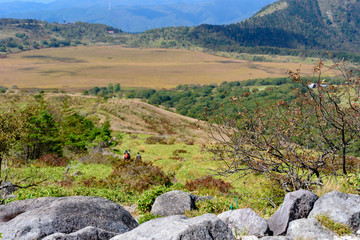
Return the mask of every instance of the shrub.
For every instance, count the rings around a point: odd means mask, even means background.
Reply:
[[[176,140],[173,138],[169,138],[162,136],[150,136],[152,137],[148,137],[145,141],[146,144],[158,144],[156,143],[167,145],[172,145],[174,144]]]
[[[156,186],[144,192],[141,196],[137,202],[137,205],[138,209],[141,213],[145,213],[150,211],[152,206],[155,201],[156,198],[162,194],[168,191],[168,190],[169,189],[164,186]]]
[[[350,226],[341,223],[337,223],[331,219],[326,215],[319,215],[315,217],[323,226],[333,231],[340,236],[347,235],[352,233]]]
[[[206,176],[206,177],[198,179],[193,180],[191,181],[187,181],[185,185],[186,189],[190,191],[199,190],[206,188],[207,189],[213,189],[218,190],[218,191],[223,193],[227,193],[233,188],[230,183],[227,183],[220,179],[214,179],[214,178],[210,176]]]
[[[173,151],[173,155],[176,156],[181,153],[187,153],[187,150],[182,149],[178,149]]]
[[[146,162],[139,160],[136,161],[136,163],[121,159],[118,163],[114,165],[113,170],[111,174],[108,178],[109,184],[115,187],[122,187],[125,191],[134,192],[141,192],[150,188],[155,185],[163,185],[168,186],[171,184],[170,177],[163,172],[159,167],[153,166],[151,162]]]
[[[52,166],[52,167],[59,166],[66,166],[67,164],[67,159],[63,157],[60,157],[56,154],[44,154],[46,155],[42,155],[37,161],[37,162],[39,165]]]

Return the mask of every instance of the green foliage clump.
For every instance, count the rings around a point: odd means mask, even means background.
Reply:
[[[105,198],[112,201],[120,204],[126,202],[133,201],[131,196],[125,194],[119,193],[119,191],[115,189],[101,188],[76,187],[71,188],[64,186],[60,186],[57,184],[52,184],[52,185],[33,187],[34,188],[19,189],[16,193],[16,198],[6,199],[5,204],[9,203],[13,201],[29,199],[37,198],[42,197],[55,197],[78,196],[93,196]]]
[[[177,183],[170,186],[166,186],[162,185],[158,186],[155,186],[148,190],[143,192],[137,202],[137,206],[139,211],[144,214],[150,211],[152,206],[155,201],[156,198],[162,194],[173,190],[178,190],[183,189],[183,185]]]
[[[165,186],[156,186],[146,191],[142,194],[137,202],[137,206],[138,210],[142,213],[145,213],[150,211],[152,206],[155,201],[156,198],[162,194],[170,190]]]
[[[105,122],[102,127],[98,127],[94,125],[94,124],[91,120],[79,115],[79,114],[75,113],[64,117],[62,124],[62,128],[63,130],[62,135],[63,141],[67,147],[75,151],[85,151],[90,147],[103,142],[107,142],[110,138],[111,131],[110,130],[110,125],[108,121]]]
[[[319,215],[315,217],[323,226],[333,231],[340,236],[347,235],[352,233],[350,226],[341,223],[337,223],[331,219],[326,215]]]

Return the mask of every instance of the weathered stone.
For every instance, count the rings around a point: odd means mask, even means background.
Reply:
[[[254,236],[250,236],[246,235],[245,236],[241,236],[241,240],[258,240],[258,237]]]
[[[154,219],[143,224],[131,231],[117,236],[110,240],[149,240],[147,239],[156,240],[235,240],[235,239],[227,225],[214,215],[210,214],[206,214],[201,216],[189,219],[182,215],[171,216],[167,217]]]
[[[87,227],[85,228],[80,230],[74,233],[69,234],[59,233],[55,233],[42,239],[43,240],[107,240],[117,235],[118,235],[118,233],[110,232],[97,228],[93,227]]]
[[[337,235],[330,230],[324,227],[315,219],[309,218],[311,219],[301,219],[295,220],[290,222],[288,227],[286,236],[289,237],[296,239],[304,239],[321,240],[325,240],[323,239],[329,240],[333,239]]]
[[[344,236],[336,236],[335,235],[334,240],[359,240],[360,238],[359,236],[351,235],[348,235]]]
[[[105,199],[97,197],[92,197],[74,196],[76,197],[48,198],[40,198],[14,202],[0,206],[0,230],[5,240],[26,240],[41,239],[54,233],[63,233],[67,234],[75,232],[86,227],[91,226],[111,232],[122,233],[126,232],[134,228],[138,225],[131,215],[119,205]]]
[[[286,232],[289,222],[297,219],[306,218],[312,209],[315,202],[319,197],[315,194],[306,190],[299,190],[286,194],[284,201],[277,211],[272,215],[268,221],[270,231],[272,231],[274,236],[282,235]]]
[[[295,239],[285,236],[267,236],[260,238],[260,240],[295,240]]]
[[[235,230],[238,235],[240,234],[253,235],[257,237],[262,237],[271,233],[268,226],[267,220],[257,215],[254,211],[249,208],[245,209],[240,209],[232,211],[228,211],[218,215],[218,219],[219,218],[229,226],[235,236]]]
[[[151,212],[153,215],[168,216],[182,214],[186,211],[189,210],[193,210],[195,207],[195,202],[194,200],[189,193],[186,193],[178,190],[174,190],[174,191],[167,192],[157,197],[152,207]]]
[[[309,217],[315,218],[318,215],[325,215],[334,221],[341,223],[346,224],[352,227],[354,231],[360,230],[360,196],[353,194],[347,194],[335,191],[329,193],[325,194],[320,198],[316,202],[312,211],[310,212]]]

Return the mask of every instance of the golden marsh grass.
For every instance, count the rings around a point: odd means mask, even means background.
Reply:
[[[80,47],[56,48],[36,50],[12,54],[4,59],[0,59],[0,86],[11,87],[15,85],[21,88],[47,88],[70,89],[85,89],[97,86],[105,86],[109,83],[120,83],[122,87],[172,88],[180,84],[216,84],[226,81],[239,81],[258,78],[287,77],[286,71],[301,68],[303,74],[311,74],[313,66],[309,64],[266,62],[254,62],[243,60],[238,60],[216,56],[197,51],[169,49],[150,49],[128,48],[117,46],[82,46]]]

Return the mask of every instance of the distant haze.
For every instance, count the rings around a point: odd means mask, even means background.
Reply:
[[[275,2],[275,0],[176,0],[71,0],[27,0],[23,1],[9,0],[0,0],[0,18],[4,17],[9,18],[26,18],[42,20],[50,22],[75,22],[79,21],[91,23],[100,23],[119,28],[128,32],[142,32],[151,29],[156,28],[176,26],[194,26],[202,24],[215,24],[217,25],[235,23],[250,17],[263,7],[268,4]]]
[[[34,2],[45,3],[49,3],[54,1],[56,0],[0,0],[0,3],[5,2]]]

